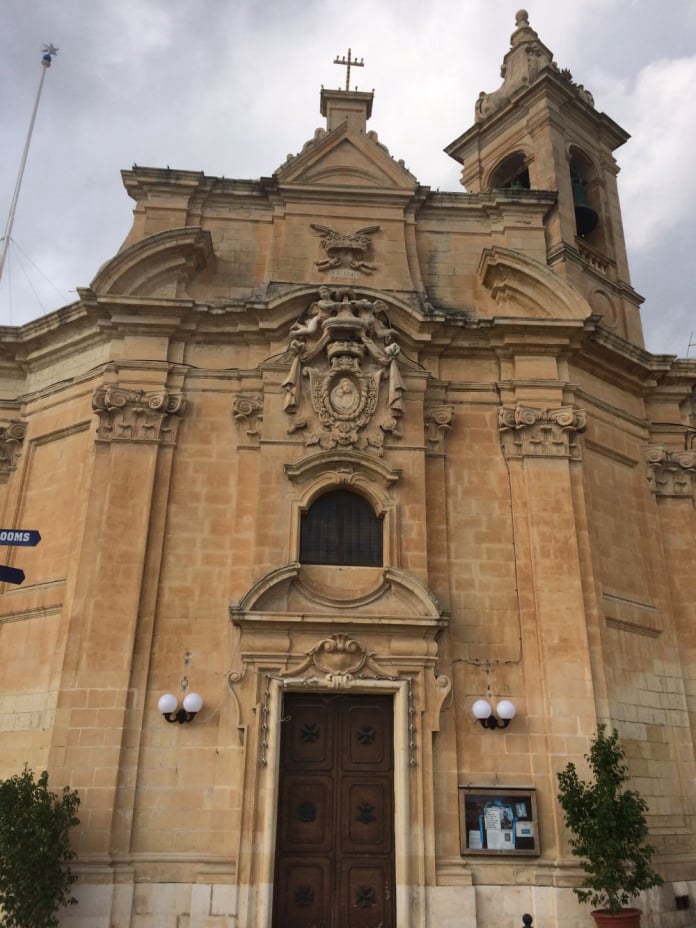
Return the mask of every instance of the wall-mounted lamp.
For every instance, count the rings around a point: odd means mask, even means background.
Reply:
[[[186,695],[183,700],[183,706],[177,709],[179,703],[175,695],[167,693],[161,696],[158,702],[158,709],[163,715],[167,722],[173,723],[177,722],[181,724],[192,721],[203,705],[203,699],[199,694],[192,692]]]
[[[472,710],[475,717],[481,724],[485,728],[492,730],[508,727],[509,723],[516,713],[516,706],[509,700],[502,700],[496,705],[497,719],[488,700],[479,699],[473,705]]]

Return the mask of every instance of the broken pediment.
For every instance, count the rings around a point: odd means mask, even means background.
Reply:
[[[490,293],[496,304],[496,316],[518,318],[539,318],[584,320],[591,315],[591,307],[578,290],[546,266],[517,252],[499,247],[484,249],[479,265],[478,275],[483,285]]]
[[[255,584],[238,604],[230,605],[230,617],[235,626],[258,622],[266,624],[277,619],[291,625],[294,618],[301,623],[330,621],[372,625],[377,621],[389,625],[411,625],[445,627],[448,618],[430,592],[406,572],[392,567],[366,568],[302,565],[294,563],[272,571]]]
[[[289,157],[274,175],[281,185],[362,186],[399,189],[413,191],[417,185],[417,180],[405,167],[403,163],[392,158],[385,146],[378,141],[376,132],[360,132],[345,122],[329,132],[319,129],[298,155]]]
[[[123,249],[101,267],[91,284],[91,288],[97,295],[108,294],[176,297],[187,290],[190,283],[213,259],[213,248],[210,233],[198,227],[185,227],[169,230],[148,236]]]

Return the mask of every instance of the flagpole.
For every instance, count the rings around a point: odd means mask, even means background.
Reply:
[[[58,50],[51,42],[42,47],[43,56],[41,61],[42,71],[32,113],[19,171],[1,244],[0,257],[0,281],[2,276],[11,235],[20,190],[35,122],[44,80],[47,70],[51,65],[52,57],[57,54]]]

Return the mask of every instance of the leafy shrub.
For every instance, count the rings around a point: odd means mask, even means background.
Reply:
[[[69,864],[76,855],[70,846],[69,829],[80,822],[76,815],[80,800],[77,792],[64,788],[59,795],[48,790],[48,774],[44,770],[36,781],[32,772],[26,765],[22,773],[0,782],[0,922],[4,928],[56,928],[59,923],[56,913],[61,907],[76,903],[70,892],[75,879]]]
[[[641,891],[662,884],[662,880],[650,865],[655,849],[647,843],[648,828],[645,818],[647,804],[639,793],[624,786],[630,778],[617,730],[607,737],[604,725],[600,725],[586,757],[593,776],[589,781],[580,780],[573,762],[557,775],[560,792],[558,798],[565,815],[565,823],[574,836],[569,840],[573,854],[581,859],[581,865],[586,874],[582,887],[573,890],[580,900],[615,915]]]

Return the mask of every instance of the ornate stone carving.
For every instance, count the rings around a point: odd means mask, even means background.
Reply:
[[[294,355],[289,373],[281,386],[285,392],[284,409],[292,418],[289,434],[305,428],[305,444],[328,450],[336,448],[382,451],[385,433],[400,438],[399,420],[403,413],[402,396],[406,389],[399,370],[398,357],[401,350],[395,340],[396,332],[388,326],[385,315],[387,307],[383,301],[358,298],[352,290],[344,288],[331,292],[328,287],[320,287],[318,300],[312,303],[304,317],[291,327],[289,351]],[[305,377],[309,388],[302,389]]]
[[[696,451],[689,450],[677,451],[669,451],[661,444],[653,444],[646,448],[647,478],[651,491],[659,497],[696,498]]]
[[[260,436],[260,431],[263,418],[263,396],[257,396],[250,397],[240,395],[235,398],[233,405],[233,418],[239,427],[241,432],[253,441],[257,443]]]
[[[0,420],[0,477],[6,476],[16,468],[16,458],[20,453],[22,443],[26,434],[26,423],[19,420]]]
[[[440,452],[444,450],[444,443],[447,433],[451,429],[454,416],[453,407],[448,405],[428,406],[425,411],[426,439],[426,445],[428,450],[434,452]]]
[[[361,643],[343,632],[322,640],[309,651],[301,665],[285,672],[280,676],[297,678],[309,675],[311,679],[318,673],[321,681],[331,688],[347,688],[358,678],[398,679],[394,675],[390,674],[380,667],[373,653],[367,652]]]
[[[92,406],[99,419],[97,431],[98,440],[107,441],[157,442],[169,445],[175,444],[180,419],[185,407],[185,401],[182,394],[165,391],[149,391],[125,389],[115,385],[104,385],[97,388],[92,398]]]
[[[475,118],[477,123],[490,116],[505,105],[520,90],[532,85],[543,71],[550,70],[569,85],[577,96],[586,104],[594,106],[593,95],[581,85],[573,81],[571,73],[566,69],[561,70],[553,59],[552,53],[539,39],[537,32],[531,28],[527,11],[522,9],[516,13],[516,27],[510,39],[511,48],[506,55],[501,69],[502,85],[499,89],[491,93],[480,92],[476,105]]]
[[[576,459],[580,459],[580,450],[577,440],[578,433],[584,431],[586,426],[586,413],[572,406],[559,407],[554,409],[530,407],[518,403],[515,407],[499,407],[499,429],[503,450],[507,458],[540,457],[562,457]]]
[[[378,266],[366,262],[365,257],[372,247],[372,241],[369,235],[380,230],[380,226],[375,225],[359,228],[354,233],[343,234],[331,228],[319,224],[311,223],[311,228],[321,236],[321,247],[326,257],[314,263],[320,271],[344,271],[355,272],[349,276],[357,276],[361,273],[370,274]]]

